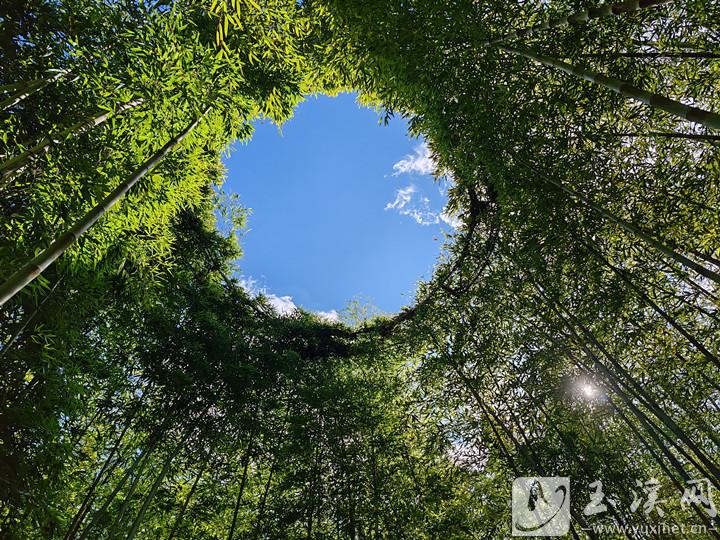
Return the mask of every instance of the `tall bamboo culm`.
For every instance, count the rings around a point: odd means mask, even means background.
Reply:
[[[559,69],[566,73],[600,85],[617,93],[691,122],[697,123],[713,129],[720,129],[720,114],[689,106],[655,93],[647,91],[619,79],[614,78],[592,71],[580,66],[573,65],[558,59],[527,50],[520,49],[504,45],[497,45],[498,48],[508,53],[524,57],[541,64]]]
[[[521,160],[516,158],[523,167],[545,182],[558,188],[567,194],[574,200],[581,202],[609,221],[617,225],[626,232],[638,238],[683,266],[692,270],[706,278],[720,285],[720,274],[692,260],[658,240],[635,225],[617,216],[594,203],[587,197],[558,181],[543,173],[539,169],[528,164]]]
[[[169,141],[150,158],[139,167],[131,176],[108,195],[73,226],[27,264],[8,278],[0,287],[0,306],[3,305],[37,277],[46,268],[66,251],[73,243],[93,225],[110,209],[142,178],[151,170],[161,162],[168,153],[191,133],[211,108],[209,106],[181,132]]]
[[[17,93],[0,100],[0,112],[4,111],[13,107],[21,102],[30,96],[44,88],[51,83],[56,81],[68,74],[64,71],[59,71],[56,74],[46,78],[24,82],[4,85],[0,90],[5,91],[13,91]]]
[[[629,1],[613,4],[607,4],[588,9],[558,18],[549,20],[539,24],[527,28],[514,30],[506,34],[482,42],[482,46],[489,47],[507,41],[523,38],[535,33],[575,24],[580,24],[595,19],[632,12],[669,3],[673,0],[629,0]]]
[[[72,135],[78,136],[105,122],[112,114],[119,114],[134,108],[143,103],[142,98],[125,103],[119,104],[114,111],[100,111],[54,134],[46,136],[39,142],[22,153],[7,160],[0,165],[0,189],[4,188],[26,165],[30,160],[38,157],[49,151],[52,146]]]

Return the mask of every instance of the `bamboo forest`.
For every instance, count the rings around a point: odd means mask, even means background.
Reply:
[[[517,536],[575,538],[720,538],[720,37],[720,2],[714,0],[149,0],[4,0],[0,9],[0,537],[7,540],[260,539],[499,539]],[[333,322],[305,308],[279,314],[264,295],[251,295],[238,280],[248,209],[223,194],[224,156],[235,141],[250,145],[257,121],[283,125],[305,99],[351,92],[383,122],[402,117],[411,135],[426,139],[438,177],[449,178],[446,209],[460,220],[405,307],[393,314],[355,314]]]

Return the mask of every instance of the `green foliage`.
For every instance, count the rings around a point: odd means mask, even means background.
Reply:
[[[598,479],[618,504],[603,516],[585,516],[583,495],[571,498],[575,537],[599,537],[586,526],[612,522],[651,525],[657,517],[629,510],[637,480],[661,479],[666,522],[714,525],[704,508],[677,505],[688,480],[705,478],[720,490],[718,375],[720,351],[718,303],[720,164],[716,135],[703,127],[629,99],[531,58],[546,57],[608,75],[653,93],[715,111],[720,99],[716,3],[673,3],[526,34],[512,49],[495,46],[492,39],[577,12],[578,3],[556,0],[540,4],[496,2],[294,0],[128,3],[90,0],[36,1],[0,12],[0,101],[9,104],[0,117],[0,264],[8,275],[75,223],[209,106],[202,123],[45,272],[0,309],[0,530],[4,538],[419,538],[503,538],[509,536],[509,491],[514,476],[571,476],[576,494]],[[364,104],[409,118],[412,132],[428,138],[439,170],[452,178],[448,208],[463,219],[431,281],[420,284],[414,305],[389,318],[355,302],[334,325],[303,311],[279,317],[262,297],[252,298],[232,278],[248,211],[222,189],[221,154],[232,141],[249,139],[256,118],[284,122],[305,95],[355,89]]]

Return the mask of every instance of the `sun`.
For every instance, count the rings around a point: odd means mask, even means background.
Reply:
[[[583,396],[587,399],[594,399],[598,394],[598,388],[594,385],[588,382],[580,382],[580,391]]]

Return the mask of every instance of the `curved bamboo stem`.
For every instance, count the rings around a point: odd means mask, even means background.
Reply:
[[[720,284],[720,273],[711,270],[681,254],[650,235],[635,225],[615,215],[592,202],[589,198],[578,192],[553,179],[527,164],[521,160],[516,158],[518,162],[543,180],[564,192],[575,200],[581,202],[611,222],[615,224],[628,233],[635,236],[659,251],[681,265],[694,271],[708,279]]]
[[[65,233],[23,267],[7,279],[0,287],[0,307],[4,304],[38,276],[46,268],[66,251],[73,243],[112,208],[134,185],[165,158],[187,135],[191,133],[211,107],[208,107],[199,115],[181,132],[167,143],[135,171],[131,176],[108,195]]]
[[[621,95],[640,102],[691,122],[698,123],[712,129],[720,129],[720,114],[689,106],[656,93],[647,91],[619,79],[613,78],[587,69],[581,66],[573,65],[558,59],[527,50],[520,49],[504,45],[498,45],[498,48],[508,53],[524,57],[544,65],[556,68],[566,73],[605,87]]]
[[[16,156],[0,164],[0,189],[4,188],[25,166],[30,160],[48,152],[50,148],[71,135],[80,135],[105,122],[108,118],[114,114],[119,114],[125,111],[133,108],[143,103],[142,99],[127,102],[119,105],[115,111],[109,111],[97,112],[90,116],[68,127],[54,135],[49,135],[43,138],[40,142]]]
[[[4,111],[13,107],[21,102],[28,97],[49,85],[51,83],[65,76],[67,72],[61,71],[50,77],[24,82],[11,84],[3,86],[0,90],[7,91],[13,91],[17,92],[0,102],[0,112]]]
[[[521,29],[517,29],[505,34],[483,42],[481,46],[488,47],[510,40],[523,38],[534,33],[575,24],[580,24],[595,19],[637,11],[643,9],[665,4],[669,3],[673,0],[629,0],[615,4],[605,4],[598,7],[591,8],[558,18],[549,20],[531,27]]]

